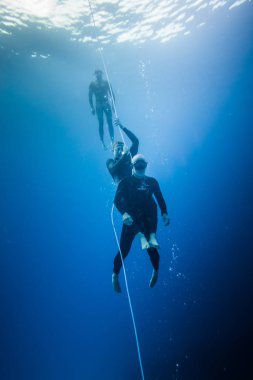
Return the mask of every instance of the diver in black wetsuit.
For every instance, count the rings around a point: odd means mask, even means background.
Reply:
[[[108,169],[113,178],[115,183],[118,184],[122,179],[132,176],[132,165],[131,158],[137,154],[139,145],[139,141],[137,137],[129,130],[122,125],[118,119],[115,120],[115,125],[119,126],[126,134],[130,140],[131,140],[132,144],[129,150],[124,151],[124,143],[120,141],[114,142],[113,147],[114,159],[108,159],[106,163]],[[142,249],[146,249],[150,246],[144,234],[140,229],[136,228],[134,233],[139,236],[141,243]]]
[[[164,223],[166,226],[170,223],[165,202],[158,183],[155,178],[145,176],[145,172],[147,163],[143,155],[138,154],[132,158],[133,168],[133,175],[124,179],[120,182],[115,196],[114,203],[117,208],[122,215],[123,219],[123,223],[120,241],[120,249],[124,260],[129,252],[133,241],[136,235],[140,231],[144,234],[146,242],[144,249],[147,249],[153,268],[152,276],[149,285],[152,288],[156,283],[158,278],[159,262],[159,255],[158,250],[159,246],[156,239],[157,219],[157,206],[153,196],[156,198],[161,211]],[[114,260],[114,265],[112,279],[112,284],[115,291],[120,293],[121,291],[118,277],[122,265],[120,252],[118,252]]]
[[[112,111],[109,99],[110,99],[111,95],[110,87],[108,82],[102,78],[103,74],[102,71],[97,69],[95,72],[96,80],[90,83],[89,90],[89,103],[91,107],[91,111],[94,116],[95,114],[95,109],[93,103],[93,95],[95,96],[96,102],[96,112],[99,124],[99,133],[100,139],[105,150],[106,148],[104,141],[104,114],[106,115],[107,123],[112,144],[114,140],[114,130],[112,120]],[[115,94],[112,93],[113,99]]]
[[[115,125],[120,127],[121,129],[125,133],[132,143],[129,150],[124,151],[124,143],[120,141],[115,142],[113,145],[113,152],[114,158],[108,159],[106,165],[115,183],[119,183],[123,179],[132,175],[132,169],[131,158],[137,154],[139,145],[139,140],[132,132],[122,125],[118,119],[115,120]]]

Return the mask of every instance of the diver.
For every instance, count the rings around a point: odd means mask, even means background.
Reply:
[[[90,83],[89,88],[89,102],[91,109],[93,115],[97,114],[98,121],[99,125],[99,133],[100,139],[105,150],[107,149],[104,140],[104,114],[105,114],[108,126],[111,141],[113,144],[114,138],[114,130],[112,120],[112,108],[110,104],[111,97],[113,96],[113,99],[115,99],[114,94],[111,87],[108,82],[108,81],[103,79],[103,72],[97,68],[94,73],[96,78],[96,80]],[[93,95],[95,96],[96,102],[96,111],[93,102]]]
[[[117,184],[123,179],[132,176],[132,165],[131,158],[138,153],[139,141],[137,137],[129,130],[120,123],[119,119],[116,119],[114,122],[116,126],[119,126],[126,134],[132,143],[130,149],[125,149],[125,145],[122,141],[118,141],[113,144],[113,149],[114,159],[108,159],[106,163],[108,169],[116,184]],[[140,231],[135,230],[140,239],[142,249],[145,249],[149,247],[149,244],[144,234]]]
[[[156,178],[146,176],[145,172],[147,165],[144,155],[138,154],[132,158],[133,172],[132,176],[126,178],[121,181],[118,186],[114,201],[115,206],[122,215],[123,223],[120,240],[120,248],[123,260],[127,257],[134,239],[137,234],[143,234],[145,243],[141,248],[146,249],[151,261],[153,268],[152,274],[149,285],[152,289],[158,280],[159,262],[160,257],[158,252],[159,246],[156,238],[157,222],[157,205],[154,199],[154,196],[160,208],[163,220],[165,226],[169,225],[170,222],[165,201]],[[122,264],[120,252],[118,252],[114,259],[114,264],[112,278],[112,283],[113,289],[120,294],[121,290],[119,280],[119,275]]]
[[[131,158],[138,153],[139,141],[138,139],[132,132],[122,125],[117,118],[114,122],[116,126],[120,127],[123,132],[125,133],[132,143],[130,149],[126,150],[123,141],[117,141],[113,144],[112,148],[114,157],[107,160],[106,165],[115,183],[119,183],[123,178],[130,177],[132,174],[132,169]]]

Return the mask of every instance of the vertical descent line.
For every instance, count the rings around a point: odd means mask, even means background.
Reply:
[[[139,342],[136,325],[133,309],[129,290],[127,277],[122,253],[119,241],[115,227],[113,214],[114,210],[114,204],[112,205],[111,214],[111,219],[112,225],[120,255],[121,258],[124,277],[126,288],[127,295],[133,326],[136,343],[138,356],[142,380],[145,380],[142,362]],[[99,50],[100,55],[103,66],[109,86],[112,102],[114,109],[116,118],[118,118],[118,116],[115,104],[113,93],[111,86],[107,69],[103,53],[103,49],[99,46],[98,50]],[[90,10],[93,24],[95,31],[96,29],[96,25],[94,15],[92,8],[91,2],[92,1],[88,0]],[[120,128],[120,132],[123,142],[125,143],[123,135],[121,130]],[[99,44],[99,40],[97,35],[96,34],[96,40]]]

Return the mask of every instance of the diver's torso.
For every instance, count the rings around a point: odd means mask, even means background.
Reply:
[[[96,99],[96,106],[103,105],[106,103],[108,103],[108,96],[109,86],[107,81],[105,80],[103,80],[99,82],[98,81],[94,81],[92,84],[93,91],[95,95]]]
[[[129,186],[129,190],[128,195],[129,199],[129,203],[133,212],[135,212],[138,210],[146,211],[148,212],[157,208],[156,203],[153,197],[154,191],[154,179],[151,177],[138,178],[131,176],[130,178],[131,186]]]

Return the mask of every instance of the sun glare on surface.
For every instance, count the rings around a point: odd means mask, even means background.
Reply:
[[[127,41],[136,44],[154,40],[161,42],[166,42],[180,35],[189,35],[191,31],[207,23],[210,12],[217,12],[222,9],[230,12],[246,3],[251,6],[251,0],[187,0],[183,1],[171,0],[161,0],[157,1],[151,0],[112,0],[65,0],[0,0],[0,34],[12,35],[16,30],[29,27],[46,28],[64,29],[68,31],[72,40],[86,43],[94,41],[99,37],[101,43],[123,43]],[[94,17],[91,17],[91,9]]]

